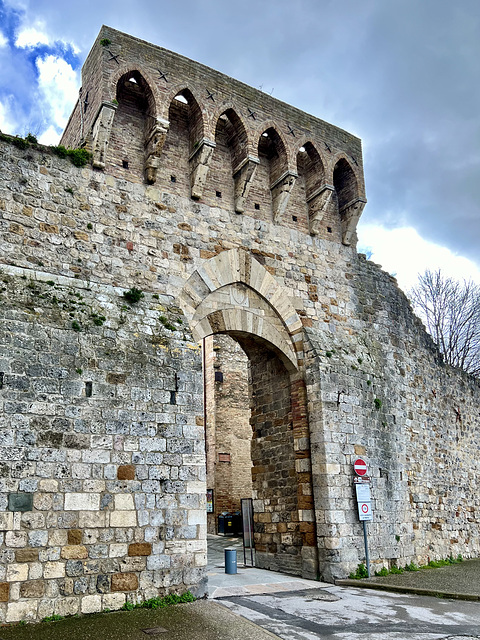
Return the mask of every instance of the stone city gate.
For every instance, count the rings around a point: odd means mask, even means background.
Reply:
[[[253,433],[252,449],[256,562],[259,567],[275,569],[315,578],[318,570],[316,545],[307,406],[303,369],[303,330],[301,321],[290,303],[285,291],[256,259],[244,250],[232,249],[210,259],[191,275],[180,295],[180,303],[189,322],[194,337],[199,341],[212,334],[227,334],[236,340],[248,356],[252,390],[250,423]]]
[[[50,148],[1,134],[0,152],[0,618],[9,622],[121,608],[125,604],[176,590],[205,594],[207,533],[204,394],[201,344],[224,335],[234,338],[249,359],[252,489],[255,495],[257,552],[261,566],[328,580],[346,576],[363,560],[363,540],[351,486],[355,456],[366,458],[371,476],[375,518],[371,526],[371,562],[376,568],[480,551],[477,515],[480,509],[478,442],[479,380],[446,366],[392,277],[356,252],[356,226],[365,202],[361,141],[353,135],[200,64],[103,26],[82,70],[82,87],[61,144],[91,151],[92,166],[73,166],[62,148]]]

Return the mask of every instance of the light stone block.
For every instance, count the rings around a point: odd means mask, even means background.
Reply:
[[[81,529],[94,528],[101,528],[105,527],[106,523],[106,513],[103,511],[93,512],[95,511],[82,511],[78,514],[79,516],[78,524]]]
[[[124,604],[126,600],[126,595],[123,593],[112,593],[103,595],[103,609],[117,610],[121,609]]]
[[[75,510],[76,511],[98,511],[100,506],[100,493],[65,493],[65,511]]]
[[[110,514],[110,527],[133,527],[137,526],[137,519],[135,511],[115,511]]]
[[[188,511],[188,525],[206,525],[206,510],[195,510],[193,509]]]
[[[14,602],[8,603],[7,609],[6,622],[16,622],[24,620],[35,620],[37,612],[37,604],[35,598],[30,601]]]
[[[61,562],[46,562],[44,565],[44,579],[61,578],[65,576],[65,563]]]
[[[28,579],[28,575],[29,565],[26,563],[12,563],[7,566],[6,579],[7,582],[19,582],[24,581]]]
[[[122,543],[118,544],[111,544],[109,547],[109,557],[112,558],[120,557],[124,557],[127,555],[128,549],[128,544]]]
[[[83,597],[81,603],[81,612],[85,614],[100,612],[102,609],[102,597],[99,595],[89,595]]]
[[[134,510],[135,508],[132,494],[115,494],[114,498],[115,508],[117,510],[123,511],[130,510]]]

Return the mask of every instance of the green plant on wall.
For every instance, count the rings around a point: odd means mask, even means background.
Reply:
[[[376,410],[380,410],[382,406],[382,400],[378,398],[375,398],[374,401],[374,405]]]
[[[128,290],[124,292],[123,293],[123,297],[131,304],[135,304],[139,302],[144,296],[143,292],[139,289],[135,287],[133,287]]]

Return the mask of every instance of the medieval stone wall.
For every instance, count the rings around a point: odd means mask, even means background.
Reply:
[[[204,589],[205,541],[205,470],[200,341],[222,332],[240,342],[250,361],[256,541],[262,565],[325,580],[347,575],[363,558],[363,540],[352,489],[354,457],[366,457],[372,479],[374,521],[370,526],[372,559],[377,565],[461,554],[478,555],[478,450],[480,390],[478,380],[442,365],[439,355],[392,278],[355,252],[355,225],[364,203],[360,142],[356,138],[203,66],[106,28],[112,46],[95,45],[85,65],[81,97],[63,139],[69,147],[84,143],[93,151],[93,167],[77,168],[38,145],[25,149],[0,141],[0,337],[0,437],[3,448],[0,487],[0,614],[9,621],[108,608],[169,590]],[[142,301],[130,306],[121,293],[134,286],[145,292]],[[241,156],[246,163],[235,172],[232,167]]]

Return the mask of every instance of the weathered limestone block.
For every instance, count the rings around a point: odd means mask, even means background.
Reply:
[[[110,138],[110,134],[116,110],[118,105],[111,102],[104,102],[101,106],[92,128],[92,139],[93,167],[104,170],[108,148],[108,143]]]
[[[207,177],[210,164],[216,144],[215,142],[204,138],[198,145],[189,158],[190,174],[191,197],[198,199],[202,197]]]
[[[272,198],[273,220],[276,221],[280,219],[284,214],[289,202],[291,192],[294,186],[298,175],[292,171],[288,170],[271,185]]]
[[[247,200],[251,185],[254,179],[257,167],[259,163],[258,158],[248,156],[233,172],[234,184],[235,211],[242,214],[245,210],[246,200]]]

